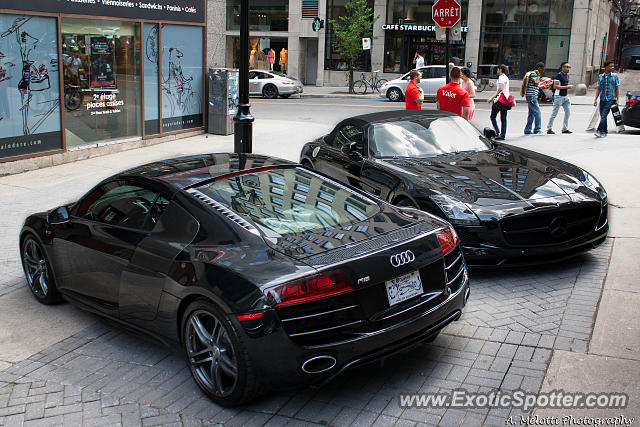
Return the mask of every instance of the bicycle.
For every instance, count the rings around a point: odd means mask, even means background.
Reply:
[[[488,78],[482,78],[478,79],[477,74],[478,73],[473,73],[471,78],[473,82],[476,87],[476,92],[481,92],[485,90],[486,88],[490,83]]]
[[[372,91],[380,91],[380,87],[386,83],[388,83],[386,79],[378,77],[379,70],[375,70],[370,77],[367,77],[364,72],[360,75],[362,76],[360,80],[354,82],[353,87],[353,91],[358,94],[365,94],[370,87]]]

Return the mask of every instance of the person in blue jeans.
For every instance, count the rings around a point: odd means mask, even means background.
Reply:
[[[606,137],[608,133],[607,122],[608,116],[612,106],[618,104],[619,88],[619,77],[613,72],[614,66],[614,61],[606,61],[604,64],[604,73],[599,75],[597,82],[597,86],[594,103],[595,107],[598,102],[598,97],[600,102],[599,109],[601,118],[595,134],[596,137]]]
[[[547,134],[554,134],[553,127],[553,123],[561,106],[564,110],[564,117],[562,133],[569,134],[573,133],[569,130],[568,125],[570,114],[570,109],[571,103],[568,94],[568,90],[573,88],[573,85],[569,84],[569,72],[571,68],[568,62],[563,62],[561,65],[561,71],[553,77],[553,82],[555,91],[554,93],[553,108],[547,127]]]
[[[508,69],[506,65],[502,64],[498,66],[497,71],[498,76],[496,93],[486,101],[492,105],[490,117],[491,122],[496,133],[495,140],[505,140],[507,128],[507,116],[508,110],[500,108],[496,103],[502,93],[507,100],[510,95],[509,88]],[[501,126],[499,129],[496,118],[499,113],[500,114]]]
[[[524,129],[524,134],[528,135],[533,133],[536,134],[542,134],[541,128],[542,124],[541,125],[542,120],[540,108],[538,102],[538,94],[540,78],[544,72],[545,68],[545,64],[541,62],[536,64],[536,69],[529,73],[529,80],[526,87],[525,96],[528,107],[528,116],[526,125]]]

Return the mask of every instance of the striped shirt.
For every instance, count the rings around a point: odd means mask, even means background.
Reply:
[[[538,75],[537,71],[531,71],[531,72],[529,76],[529,80],[526,91],[525,95],[528,96],[537,96],[539,88],[538,89],[538,84],[536,81],[538,77]]]
[[[619,78],[617,74],[613,73],[604,73],[599,75],[597,85],[600,89],[600,99],[603,101],[612,101],[615,97],[615,88],[619,86]]]

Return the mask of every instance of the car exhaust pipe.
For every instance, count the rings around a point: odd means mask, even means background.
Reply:
[[[467,303],[470,295],[470,288],[467,288],[465,292],[464,301],[464,302],[465,307]]]
[[[329,371],[336,366],[337,362],[336,358],[326,355],[322,355],[320,356],[316,356],[309,359],[302,363],[301,369],[304,373],[311,374],[317,374]]]

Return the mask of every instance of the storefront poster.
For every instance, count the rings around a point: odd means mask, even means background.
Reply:
[[[91,53],[90,86],[93,88],[115,88],[114,70],[114,61],[113,38],[102,36],[95,36],[90,38]]]
[[[205,17],[205,0],[146,0],[140,1],[118,0],[41,0],[37,1],[31,0],[0,0],[0,9],[10,9],[14,10],[72,14],[89,15],[104,17],[111,17],[156,20],[180,21],[185,22],[204,23]]]
[[[57,37],[57,28],[55,18],[0,14],[0,158],[28,154],[62,148],[59,92]]]
[[[162,25],[162,78],[162,131],[166,132],[202,126],[203,75],[203,35],[201,27],[174,25]]]
[[[158,41],[158,24],[149,24],[145,23],[143,32],[144,52],[143,58],[144,64],[144,95],[145,103],[144,107],[145,121],[144,125],[146,134],[150,135],[159,133],[159,64],[158,60],[159,56]]]

